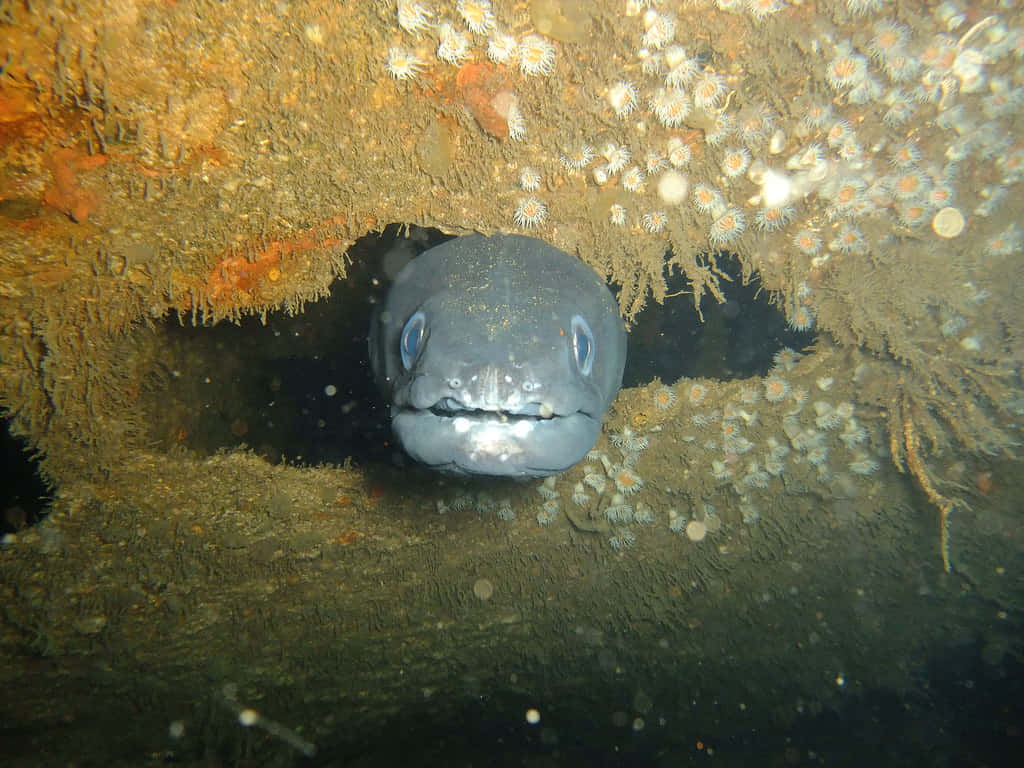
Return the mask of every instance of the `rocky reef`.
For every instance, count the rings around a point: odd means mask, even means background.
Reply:
[[[779,668],[730,703],[836,696],[835,678],[854,669],[865,687],[906,687],[905,653],[921,660],[934,651],[911,631],[885,623],[882,596],[969,631],[980,606],[920,604],[918,595],[976,590],[1010,616],[1022,609],[1019,468],[1011,450],[1021,439],[1024,298],[1019,286],[1024,165],[1024,15],[1014,3],[862,0],[666,0],[233,3],[89,1],[8,5],[0,22],[7,41],[0,94],[0,399],[12,429],[36,451],[53,490],[52,512],[40,526],[8,536],[0,553],[5,618],[0,642],[19,662],[3,679],[33,692],[17,718],[34,750],[68,711],[44,694],[53,680],[73,681],[82,698],[100,668],[109,676],[109,699],[150,703],[135,748],[157,750],[170,722],[209,723],[238,715],[247,696],[276,698],[306,732],[260,731],[283,751],[335,737],[342,725],[323,708],[375,724],[417,692],[459,697],[488,686],[535,692],[549,669],[601,666],[603,691],[644,689],[659,710],[697,718],[689,703],[653,694],[661,676],[690,675],[705,695],[720,683],[724,659],[695,674],[691,663],[733,643],[715,606],[731,599],[728,622],[769,624],[776,601],[792,596],[776,638],[731,649],[736,671],[777,656]],[[791,329],[818,332],[812,349],[780,352],[767,376],[727,382],[699,377],[624,389],[590,458],[546,483],[480,488],[402,474],[387,466],[279,467],[242,449],[205,457],[186,446],[193,421],[166,408],[173,366],[163,322],[204,325],[302,310],[344,284],[353,267],[351,244],[392,224],[458,233],[526,232],[578,256],[614,285],[627,322],[649,304],[691,300],[697,313],[730,297],[723,253],[783,311]],[[826,596],[861,635],[827,631],[814,606]],[[201,740],[190,724],[167,749],[194,754]],[[877,666],[862,647],[904,649]],[[789,651],[814,633],[810,663]],[[870,592],[883,560],[897,575]],[[678,275],[687,283],[685,299],[667,288]],[[844,573],[868,591],[851,595]]]

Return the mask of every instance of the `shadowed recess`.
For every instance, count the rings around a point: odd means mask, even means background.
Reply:
[[[815,336],[814,331],[796,331],[790,328],[779,306],[770,302],[767,293],[762,291],[756,275],[744,285],[740,261],[734,256],[719,251],[716,255],[717,269],[726,276],[723,286],[727,301],[720,303],[706,294],[701,303],[702,321],[693,307],[691,286],[684,276],[674,273],[667,280],[669,298],[662,304],[651,302],[639,313],[629,335],[629,349],[623,387],[644,386],[656,376],[666,383],[673,383],[682,377],[728,380],[765,375],[772,366],[775,353],[786,347],[800,351],[811,345]]]
[[[0,420],[2,447],[2,473],[0,477],[0,535],[14,533],[37,522],[42,518],[49,494],[46,485],[40,475],[38,458],[32,456],[24,440],[11,434],[9,419]]]
[[[152,438],[169,448],[179,444],[206,455],[221,448],[246,446],[273,461],[285,460],[305,464],[340,463],[349,458],[359,464],[406,461],[391,436],[386,404],[374,385],[367,357],[367,331],[373,306],[385,296],[390,280],[410,258],[450,238],[439,231],[395,224],[358,240],[348,252],[350,265],[346,279],[335,281],[329,298],[310,304],[299,314],[269,313],[265,324],[257,317],[198,328],[172,317],[163,324],[167,390],[158,394],[159,407],[151,408]],[[684,376],[729,379],[764,374],[771,366],[773,354],[784,346],[802,350],[814,335],[790,331],[782,314],[753,283],[741,284],[738,260],[718,258],[731,282],[726,284],[727,303],[703,302],[704,323],[695,312],[685,279],[676,275],[669,280],[674,296],[661,305],[650,303],[631,328],[624,386],[644,385],[656,377],[669,384]]]

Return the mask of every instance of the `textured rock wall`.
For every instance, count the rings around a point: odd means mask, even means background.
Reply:
[[[280,308],[296,312],[344,272],[345,248],[358,236],[395,220],[461,231],[526,230],[582,257],[619,286],[622,311],[631,318],[646,301],[664,299],[666,274],[680,269],[691,282],[695,302],[729,293],[709,248],[728,247],[781,306],[794,327],[814,327],[844,346],[861,348],[887,365],[892,386],[885,400],[894,459],[947,502],[919,454],[955,448],[997,453],[1007,447],[1020,405],[1020,295],[1008,274],[1021,244],[1016,219],[1020,175],[1021,21],[1018,12],[991,2],[973,5],[870,2],[622,3],[415,3],[248,5],[226,19],[206,5],[121,2],[12,9],[5,29],[13,45],[5,71],[4,261],[0,283],[5,299],[3,397],[19,428],[53,457],[65,443],[117,446],[143,430],[133,402],[148,369],[133,328],[176,309],[199,322]]]
[[[993,544],[1012,545],[1013,517],[974,517],[976,457],[1005,454],[1019,437],[1022,296],[1019,288],[1024,22],[1014,5],[832,0],[817,2],[329,2],[221,4],[87,1],[8,7],[2,29],[9,52],[0,86],[0,398],[15,428],[42,452],[44,469],[58,488],[54,519],[5,554],[5,645],[68,657],[106,647],[117,657],[135,650],[142,667],[180,666],[187,681],[202,636],[211,680],[238,680],[250,656],[228,661],[230,641],[255,611],[265,626],[243,636],[247,655],[300,619],[334,630],[360,658],[360,632],[386,629],[380,669],[397,670],[411,641],[415,685],[434,685],[443,671],[424,661],[480,640],[474,634],[445,635],[446,620],[479,619],[489,643],[522,618],[504,602],[480,619],[466,585],[495,578],[535,608],[550,604],[544,583],[576,567],[584,583],[593,560],[603,588],[568,588],[536,632],[586,635],[546,657],[526,630],[504,647],[539,675],[551,659],[586,659],[582,646],[604,647],[611,630],[645,615],[676,631],[700,603],[671,603],[696,585],[741,595],[753,614],[758,583],[780,594],[793,578],[781,552],[836,547],[804,563],[824,580],[827,564],[883,552],[907,567],[970,568],[983,591]],[[199,324],[281,309],[295,313],[345,275],[348,245],[393,221],[463,232],[523,231],[577,254],[618,286],[624,317],[665,296],[666,274],[684,272],[696,304],[729,296],[714,250],[728,248],[798,328],[818,329],[821,343],[802,359],[784,352],[762,380],[657,382],[622,394],[591,460],[550,484],[481,495],[474,490],[412,486],[349,468],[284,473],[245,455],[206,461],[147,447],[162,374],[160,337],[146,326],[172,313]],[[325,596],[315,564],[325,551],[327,577],[351,585],[380,572],[416,596],[416,610],[396,613],[391,592]],[[254,670],[253,689],[288,687],[287,678],[325,679],[321,663]],[[508,583],[480,566],[466,542],[486,553],[512,539]],[[912,475],[930,509],[913,512],[899,471]],[[379,690],[382,707],[407,684],[394,677]],[[593,601],[585,622],[573,624],[563,611]],[[273,592],[280,597],[265,614],[246,601]],[[366,678],[355,675],[344,694],[357,701]],[[430,558],[406,549],[414,541],[433,541]],[[141,638],[149,621],[173,638]],[[479,673],[482,658],[451,669]]]

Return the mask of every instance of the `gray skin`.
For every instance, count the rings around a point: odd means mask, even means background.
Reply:
[[[452,473],[493,476],[536,477],[559,473],[581,460],[597,441],[606,409],[620,389],[626,354],[626,333],[614,299],[604,282],[586,263],[537,239],[514,235],[470,235],[434,247],[407,264],[397,276],[382,307],[375,313],[370,330],[370,358],[378,384],[391,403],[393,432],[409,456],[432,468]]]

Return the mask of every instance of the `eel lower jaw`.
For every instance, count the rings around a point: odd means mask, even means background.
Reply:
[[[582,412],[544,418],[537,416],[486,411],[435,412],[431,410],[402,409],[393,415],[393,427],[407,453],[420,462],[439,470],[463,474],[530,477],[544,476],[560,472],[579,461],[597,440],[601,422]]]
[[[491,440],[495,440],[500,435],[509,440],[528,440],[537,425],[555,426],[563,417],[554,414],[543,416],[497,410],[472,409],[452,410],[435,406],[424,411],[412,411],[424,415],[429,414],[434,417],[439,425],[443,425],[455,435],[481,441],[481,435],[489,435]]]

